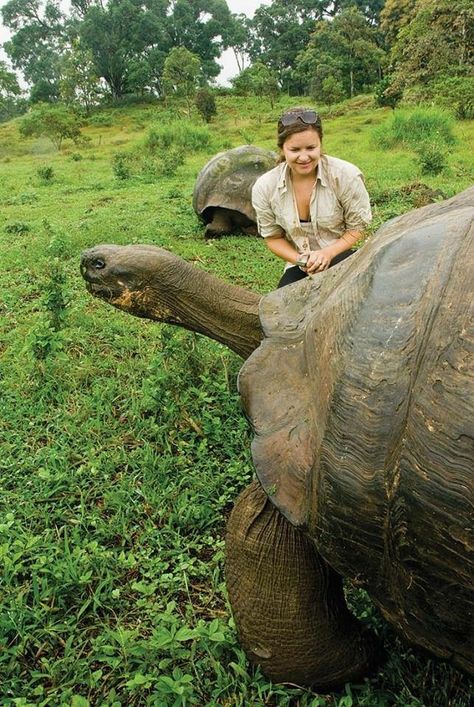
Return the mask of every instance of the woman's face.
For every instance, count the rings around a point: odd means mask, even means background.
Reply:
[[[315,171],[321,155],[321,142],[318,132],[311,127],[306,130],[290,135],[285,141],[283,145],[282,150],[286,162],[294,175],[303,176],[310,175]]]

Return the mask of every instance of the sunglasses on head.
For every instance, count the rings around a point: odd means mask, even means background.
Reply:
[[[280,119],[281,124],[285,127],[292,125],[300,121],[305,124],[314,125],[320,122],[320,118],[316,112],[312,110],[302,110],[304,111],[289,112],[282,115]]]

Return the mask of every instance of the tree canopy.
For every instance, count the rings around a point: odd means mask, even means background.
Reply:
[[[171,52],[185,50],[198,59],[200,85],[212,85],[220,70],[219,59],[223,50],[231,48],[242,76],[233,82],[240,92],[252,79],[254,93],[258,84],[269,82],[269,96],[279,90],[295,95],[310,93],[315,99],[333,102],[340,97],[372,89],[377,83],[380,100],[394,104],[394,97],[416,85],[431,87],[450,77],[469,79],[473,76],[473,0],[283,0],[274,0],[257,8],[253,18],[230,12],[226,0],[71,0],[69,15],[59,0],[8,0],[1,10],[4,24],[13,34],[4,47],[14,70],[21,70],[30,87],[30,101],[75,101],[88,108],[104,93],[117,100],[127,94],[164,96],[165,92],[165,64]],[[458,85],[464,94],[469,90],[469,84]]]

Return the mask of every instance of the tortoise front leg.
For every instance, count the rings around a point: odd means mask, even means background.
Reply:
[[[290,524],[272,504],[258,482],[254,481],[238,498],[228,523],[226,576],[230,600],[241,644],[252,662],[259,664],[266,675],[275,682],[291,682],[327,690],[361,678],[368,672],[375,662],[377,643],[375,636],[351,615],[345,603],[341,579],[318,554],[310,540],[299,530]]]
[[[224,235],[231,234],[234,230],[232,218],[232,213],[229,209],[215,207],[212,216],[212,221],[206,225],[205,234],[205,238],[217,238]]]

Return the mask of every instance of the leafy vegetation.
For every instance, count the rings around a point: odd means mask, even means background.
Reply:
[[[71,139],[76,143],[79,139],[81,134],[80,127],[80,122],[78,116],[64,105],[55,105],[39,104],[20,120],[20,131],[22,135],[39,137],[44,136],[49,138],[59,151],[62,144],[65,139]]]
[[[417,147],[420,143],[435,142],[441,146],[448,146],[453,144],[455,140],[453,131],[454,121],[450,115],[439,110],[427,108],[418,108],[414,110],[401,110],[395,111],[389,120],[374,130],[374,138],[379,145],[385,148],[389,148],[397,146],[410,146]]]
[[[135,0],[112,0],[106,4],[79,0],[67,8],[57,0],[8,0],[2,7],[2,19],[12,36],[3,46],[13,68],[21,71],[29,86],[26,99],[15,75],[4,61],[0,63],[0,118],[5,120],[26,110],[29,104],[41,102],[74,104],[90,114],[91,108],[109,100],[118,103],[180,95],[186,98],[188,115],[197,90],[213,83],[220,70],[219,59],[224,50],[232,49],[240,72],[233,83],[237,95],[267,96],[272,106],[279,92],[295,95],[311,95],[329,106],[355,94],[377,90],[379,105],[394,105],[401,99],[412,105],[428,99],[440,105],[449,104],[459,118],[472,116],[472,58],[474,13],[471,0],[298,0],[292,3],[276,0],[258,6],[253,17],[231,13],[225,0],[155,0],[145,5]]]
[[[346,588],[353,610],[382,636],[388,656],[384,668],[359,685],[346,685],[341,692],[323,696],[291,685],[274,685],[249,665],[237,642],[224,587],[224,524],[235,497],[252,476],[249,431],[235,389],[240,361],[222,346],[187,332],[125,316],[88,296],[78,271],[79,253],[99,242],[150,243],[165,247],[228,280],[263,293],[273,289],[282,268],[258,239],[231,237],[206,242],[190,203],[196,173],[215,152],[250,141],[274,149],[276,117],[295,100],[286,95],[272,108],[251,97],[217,98],[218,120],[211,131],[195,114],[182,133],[172,118],[183,106],[142,104],[124,109],[102,109],[81,129],[88,139],[78,148],[67,142],[56,152],[48,139],[20,137],[18,120],[0,125],[0,213],[7,228],[0,230],[2,250],[0,356],[1,439],[0,472],[0,553],[2,568],[0,627],[0,704],[86,707],[90,705],[214,706],[371,707],[468,707],[473,683],[451,667],[401,643],[360,590]],[[434,199],[449,197],[472,183],[472,121],[452,121],[444,172],[421,177],[412,145],[398,143],[388,150],[372,145],[372,130],[391,121],[391,109],[373,109],[365,96],[343,104],[324,117],[326,152],[354,162],[363,169],[373,204],[374,229],[386,219]],[[178,174],[132,172],[124,179],[117,179],[111,162],[116,153],[160,155],[182,144],[183,134],[188,136]],[[40,180],[37,171],[47,163],[55,179]]]

